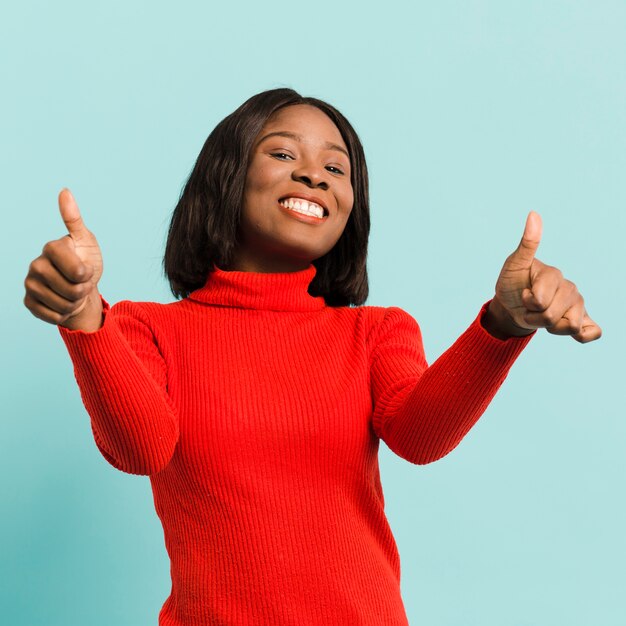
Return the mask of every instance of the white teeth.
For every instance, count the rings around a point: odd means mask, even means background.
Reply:
[[[321,218],[324,216],[324,209],[315,203],[308,202],[302,199],[297,199],[289,198],[280,202],[285,207],[303,214],[312,215]]]

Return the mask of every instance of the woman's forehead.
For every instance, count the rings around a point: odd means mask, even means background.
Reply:
[[[300,136],[301,140],[306,142],[313,141],[338,144],[347,150],[344,140],[337,126],[322,110],[314,106],[306,104],[300,104],[284,107],[273,113],[266,122],[258,138],[274,132],[284,132]]]

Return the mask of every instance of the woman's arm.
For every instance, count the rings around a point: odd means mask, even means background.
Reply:
[[[491,336],[480,323],[488,307],[487,302],[474,321],[452,346],[429,367],[425,360],[420,330],[417,323],[408,313],[396,307],[388,308],[379,330],[371,357],[370,373],[374,406],[373,429],[394,453],[415,464],[426,464],[437,460],[452,451],[461,441],[483,413],[506,377],[510,368],[531,337],[513,338],[504,341]]]
[[[70,191],[64,188],[59,195],[59,211],[69,234],[45,245],[41,255],[31,263],[25,282],[26,295],[23,302],[33,315],[49,323],[58,325],[71,356],[84,403],[91,417],[94,437],[105,458],[118,469],[134,474],[152,474],[164,468],[171,458],[178,438],[177,416],[168,398],[166,368],[162,351],[139,307],[130,303],[121,303],[110,310],[100,297],[98,283],[103,271],[102,255],[96,237],[86,228],[77,205]]]
[[[72,331],[59,326],[60,331],[73,363],[83,402],[90,416],[95,441],[103,456],[116,468],[129,473],[148,475],[161,471],[170,461],[178,440],[178,416],[168,396],[167,368],[163,355],[163,346],[159,346],[140,305],[122,301],[110,309],[104,302],[104,323],[97,332]]]
[[[390,308],[380,325],[371,354],[371,376],[374,404],[373,425],[376,432],[394,452],[413,463],[428,463],[442,457],[455,448],[482,414],[504,380],[511,366],[537,328],[544,328],[552,334],[571,336],[582,344],[601,337],[601,328],[588,316],[583,300],[574,283],[565,279],[559,269],[546,265],[534,257],[541,239],[542,225],[540,216],[532,211],[527,218],[523,236],[516,250],[506,259],[497,281],[494,298],[484,306],[476,319],[454,344],[429,368],[426,364],[419,327],[413,318],[399,308]]]

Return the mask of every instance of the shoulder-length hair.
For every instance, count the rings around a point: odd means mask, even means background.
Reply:
[[[301,104],[313,105],[326,114],[338,128],[348,149],[351,166],[351,179],[354,195],[353,207],[341,237],[328,253],[314,261],[316,274],[309,288],[309,294],[324,297],[327,306],[354,306],[364,304],[369,291],[366,262],[370,224],[368,178],[365,156],[359,137],[346,118],[333,106],[316,98],[302,96],[292,89],[280,88],[262,92],[253,96],[219,123],[207,138],[181,194],[170,223],[163,264],[174,297],[183,298],[204,285],[214,265],[227,268],[232,261],[235,248],[249,160],[254,141],[271,115],[283,107]]]

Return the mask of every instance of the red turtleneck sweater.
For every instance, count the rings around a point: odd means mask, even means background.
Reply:
[[[408,622],[401,597],[399,555],[385,513],[377,456],[380,438],[397,454],[413,464],[431,463],[451,451],[479,418],[529,338],[498,341],[481,328],[480,315],[450,349],[428,368],[418,325],[410,315],[398,307],[330,307],[307,291],[316,271],[314,266],[295,273],[265,274],[214,269],[205,286],[181,301],[169,304],[121,302],[106,311],[102,328],[92,333],[61,329],[91,421],[95,442],[107,461],[125,473],[149,475],[171,562],[172,590],[160,612],[159,626],[257,625],[272,626],[406,626]]]

